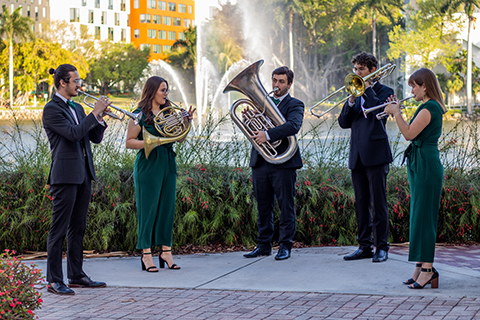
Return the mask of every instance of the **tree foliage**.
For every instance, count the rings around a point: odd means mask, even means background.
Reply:
[[[405,64],[414,69],[422,67],[431,68],[439,64],[445,64],[451,52],[456,52],[460,48],[455,39],[459,25],[459,19],[453,19],[447,22],[442,14],[440,14],[434,1],[425,1],[419,3],[419,10],[415,11],[411,9],[406,13],[407,17],[406,27],[404,28],[398,25],[389,33],[390,43],[390,48],[387,53],[390,59],[396,59],[406,54]]]
[[[113,43],[105,41],[101,43],[101,47],[98,55],[92,58],[88,61],[90,66],[90,72],[87,76],[87,83],[93,86],[99,87],[102,95],[108,94],[112,86],[120,84],[121,81],[125,89],[132,91],[135,85],[142,75],[148,64],[149,50],[147,49],[142,50],[135,48],[133,44],[119,43]]]

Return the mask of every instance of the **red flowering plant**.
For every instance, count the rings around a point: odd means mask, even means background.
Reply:
[[[23,262],[21,257],[16,257],[14,250],[5,249],[4,253],[0,254],[0,319],[32,319],[39,318],[34,315],[34,310],[40,308],[42,302],[41,295],[38,290],[43,288],[44,278],[42,275],[41,270],[36,268],[34,264],[28,265]]]

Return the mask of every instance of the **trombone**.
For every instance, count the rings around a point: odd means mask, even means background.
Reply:
[[[383,104],[368,108],[361,107],[362,109],[362,111],[366,119],[368,113],[386,106],[393,103],[400,103],[409,99],[414,98],[414,96],[410,96],[408,97],[398,101],[395,101],[387,102]],[[377,114],[376,117],[379,120],[385,118],[383,117],[388,117],[388,114],[384,111],[382,112]],[[406,108],[404,107],[406,106],[402,105],[401,104],[400,109]]]
[[[112,112],[106,111],[104,111],[104,113],[113,118],[118,120],[123,121],[126,115],[133,119],[135,125],[138,125],[142,117],[142,112],[136,113],[132,113],[120,108],[113,105],[108,106],[114,109],[123,113],[123,117],[120,117],[116,114]],[[91,108],[95,108],[94,104],[86,101],[89,98],[91,98],[98,101],[99,99],[92,95],[80,90],[76,90],[85,96],[84,101],[83,99],[84,104]]]
[[[372,83],[383,79],[392,73],[396,67],[395,63],[393,65],[389,63],[372,73],[363,78],[358,75],[354,73],[351,73],[346,76],[344,82],[345,85],[317,103],[313,106],[310,109],[311,114],[319,118],[325,115],[338,106],[342,104],[351,96],[357,97],[362,95],[365,91],[365,82],[368,81]],[[350,95],[345,98],[339,102],[322,113],[318,114],[314,113],[313,109],[324,102],[331,97],[343,90],[344,88]]]

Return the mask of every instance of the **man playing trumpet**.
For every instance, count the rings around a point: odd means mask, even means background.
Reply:
[[[389,247],[388,240],[388,232],[389,224],[386,191],[386,177],[389,171],[389,165],[393,160],[385,127],[386,119],[378,121],[375,114],[382,110],[372,112],[365,116],[362,111],[362,107],[367,108],[381,104],[393,93],[392,89],[377,82],[371,83],[366,80],[364,95],[357,97],[350,96],[344,105],[338,120],[339,126],[345,129],[350,128],[351,132],[349,160],[356,204],[356,213],[358,229],[357,236],[359,247],[354,253],[344,256],[344,260],[354,260],[373,257],[372,262],[381,262],[387,260]],[[379,65],[374,55],[363,52],[353,57],[351,61],[354,66],[353,71],[363,78],[376,71]],[[373,250],[373,244],[377,248],[374,254]]]

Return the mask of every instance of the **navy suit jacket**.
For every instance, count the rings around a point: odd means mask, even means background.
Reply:
[[[350,107],[347,101],[344,105],[338,120],[338,122],[341,128],[351,128],[351,133],[349,159],[349,169],[354,169],[357,163],[359,156],[364,166],[373,166],[383,164],[391,163],[393,160],[388,138],[386,131],[386,118],[378,121],[375,115],[383,111],[383,107],[367,114],[366,119],[361,109],[361,97],[356,97],[354,106]],[[365,100],[364,107],[368,108],[376,106],[385,102],[389,96],[394,94],[394,90],[377,82],[374,86],[366,89],[363,97]]]
[[[49,174],[47,184],[82,184],[88,176],[92,180],[96,180],[90,141],[97,143],[102,141],[106,126],[100,125],[92,112],[87,117],[84,110],[80,104],[76,103],[75,111],[79,122],[77,125],[69,108],[65,102],[56,95],[47,104],[44,108],[42,119],[44,128],[50,143],[51,155],[52,160]]]
[[[282,143],[276,149],[279,154],[283,153],[288,148],[287,137],[297,134],[301,127],[303,122],[304,108],[303,102],[297,99],[292,97],[288,94],[279,104],[277,107],[286,120],[285,123],[274,128],[267,130],[271,142],[282,140]],[[298,148],[293,157],[284,163],[275,165],[279,168],[290,168],[297,169],[302,167],[303,165],[299,149]],[[249,167],[255,167],[258,163],[258,157],[260,156],[257,150],[252,147],[250,162]]]

